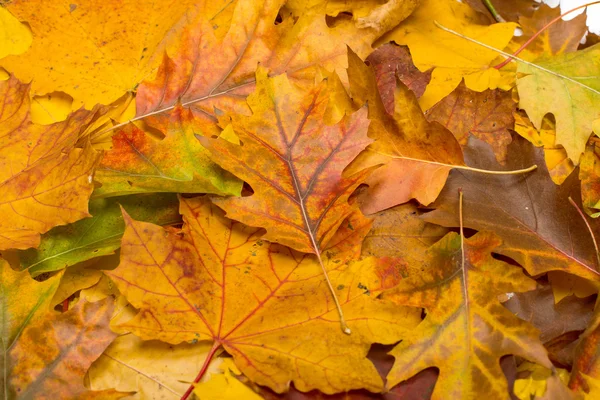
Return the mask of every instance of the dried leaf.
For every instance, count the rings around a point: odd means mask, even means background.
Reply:
[[[0,332],[2,337],[0,351],[0,393],[3,394],[3,398],[8,399],[8,393],[13,391],[8,384],[8,377],[12,375],[13,364],[9,361],[9,353],[14,347],[24,329],[30,324],[36,324],[50,309],[52,297],[60,281],[60,276],[56,276],[43,282],[35,282],[26,271],[20,272],[13,271],[8,262],[0,258]]]
[[[579,177],[581,180],[582,203],[587,213],[593,217],[597,218],[600,214],[600,144],[594,137],[592,140],[586,147],[586,149],[581,159]]]
[[[204,198],[181,199],[181,209],[185,223],[181,234],[168,232],[157,226],[126,219],[128,226],[122,244],[121,263],[117,269],[108,273],[131,304],[140,310],[134,319],[120,325],[144,339],[157,339],[173,343],[194,340],[211,340],[231,354],[240,370],[253,381],[279,392],[286,390],[291,380],[301,392],[317,388],[327,394],[361,387],[375,392],[383,390],[383,381],[366,356],[371,343],[394,343],[420,320],[420,310],[404,308],[376,298],[383,289],[395,285],[401,277],[394,260],[378,260],[371,258],[349,263],[360,251],[360,244],[369,226],[363,219],[352,217],[332,241],[332,245],[323,252],[325,264],[353,334],[347,335],[340,330],[338,316],[327,287],[323,283],[323,273],[315,256],[296,252],[282,246],[266,242],[260,236],[261,231],[225,219],[221,211]]]
[[[472,229],[492,231],[499,235],[504,243],[495,251],[514,259],[533,276],[554,270],[558,270],[585,278],[597,284],[600,275],[596,269],[596,256],[589,232],[577,210],[568,202],[569,195],[577,201],[580,191],[576,175],[572,175],[559,187],[553,184],[546,169],[541,148],[537,149],[520,137],[514,137],[509,149],[506,167],[501,167],[496,163],[494,155],[481,142],[473,141],[472,154],[477,154],[471,161],[475,167],[491,170],[518,169],[536,164],[539,168],[524,175],[488,175],[463,171],[453,171],[440,197],[440,201],[432,206],[436,209],[425,216],[426,221],[450,227],[458,225],[458,202],[455,195],[458,188],[462,188],[465,194],[465,213],[464,226]],[[595,231],[599,231],[600,226],[594,220],[591,225]]]
[[[79,133],[93,117],[93,113],[81,110],[71,115],[66,121],[46,126],[33,124],[30,119],[28,86],[11,77],[8,81],[0,81],[0,169],[0,190],[2,197],[0,204],[0,249],[16,248],[25,249],[39,245],[40,234],[46,232],[55,226],[68,224],[88,216],[88,200],[93,188],[92,179],[93,170],[99,160],[98,155],[89,146],[84,149],[73,148]]]
[[[426,368],[435,366],[441,371],[431,399],[476,399],[486,396],[493,398],[507,398],[508,388],[499,363],[501,356],[513,354],[538,362],[550,369],[551,364],[542,345],[538,340],[538,330],[515,317],[498,302],[497,297],[501,293],[532,290],[536,283],[525,276],[521,269],[493,258],[491,253],[501,243],[498,237],[488,232],[481,232],[464,241],[464,254],[461,253],[462,238],[455,233],[450,233],[429,249],[427,262],[419,275],[410,276],[384,296],[401,304],[425,308],[428,314],[418,328],[410,332],[391,353],[397,359],[387,378],[389,388]]]
[[[90,212],[93,217],[62,227],[57,227],[43,235],[38,249],[32,249],[20,252],[21,268],[26,269],[34,276],[44,272],[49,272],[57,270],[97,257],[111,254],[120,247],[120,243],[125,227],[120,207],[124,207],[133,218],[162,225],[168,225],[180,222],[177,197],[171,194],[154,196],[143,195],[119,197],[108,199],[95,199],[90,202]]]
[[[513,114],[516,110],[516,105],[510,92],[504,92],[497,89],[478,92],[468,89],[462,81],[455,90],[427,111],[427,120],[432,121],[437,121],[451,131],[462,146],[466,146],[470,135],[477,137],[490,145],[494,151],[497,160],[502,164],[506,161],[507,146],[511,141],[511,134],[508,129],[513,129],[515,122]]]
[[[422,72],[414,66],[409,50],[404,46],[397,46],[392,43],[388,43],[378,48],[366,58],[366,62],[374,67],[377,86],[385,109],[389,114],[393,115],[395,109],[394,92],[396,85],[396,79],[398,79],[405,85],[419,98],[423,95],[425,89],[431,78],[431,71]]]
[[[479,25],[479,15],[467,5],[453,0],[424,0],[411,16],[394,30],[384,36],[383,42],[394,40],[397,44],[409,46],[415,66],[423,72],[433,68],[431,80],[419,102],[423,109],[427,110],[453,91],[464,77],[467,88],[477,91],[496,88],[499,71],[487,68],[491,61],[496,59],[497,53],[444,31],[434,24],[435,22],[498,49],[503,49],[510,40],[516,27],[515,23],[502,23],[489,26]]]
[[[459,145],[450,132],[436,122],[429,123],[421,111],[414,94],[402,83],[396,80],[394,94],[395,110],[392,116],[387,113],[379,96],[373,71],[364,64],[353,52],[349,51],[349,73],[352,97],[357,105],[369,103],[369,117],[372,121],[369,127],[369,137],[376,140],[359,155],[346,172],[350,174],[382,164],[385,164],[373,172],[366,181],[370,189],[365,193],[361,208],[367,215],[408,201],[413,198],[424,204],[428,204],[435,200],[442,188],[453,165],[463,165],[462,153]]]
[[[22,398],[49,399],[61,398],[98,399],[119,399],[129,394],[112,390],[93,392],[84,387],[83,378],[90,365],[105,349],[116,336],[108,327],[109,318],[113,307],[112,298],[94,303],[79,302],[74,308],[63,314],[47,313],[45,317],[27,326],[10,352],[10,361],[13,365],[12,373],[8,380],[10,393]]]

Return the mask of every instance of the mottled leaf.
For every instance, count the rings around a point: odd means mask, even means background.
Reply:
[[[239,198],[214,198],[215,204],[224,209],[229,217],[251,226],[262,227],[267,230],[265,239],[280,243],[299,251],[319,254],[342,222],[356,207],[348,204],[348,198],[370,171],[366,170],[348,177],[341,175],[344,169],[371,141],[366,135],[369,122],[364,108],[332,125],[327,125],[324,121],[330,95],[325,81],[305,89],[300,89],[289,81],[284,74],[270,79],[261,68],[257,73],[258,79],[256,91],[247,99],[253,114],[249,116],[231,114],[231,125],[241,144],[232,143],[222,137],[217,139],[199,138],[201,142],[211,153],[214,161],[249,184],[255,193],[250,196]]]
[[[52,298],[60,280],[60,276],[56,276],[43,282],[35,282],[26,271],[20,272],[13,271],[8,262],[0,258],[0,332],[1,336],[0,359],[0,393],[4,399],[9,399],[9,392],[12,393],[7,381],[12,372],[13,366],[8,356],[15,345],[24,329],[30,324],[35,323],[49,311]]]
[[[511,141],[511,134],[508,129],[513,129],[515,122],[513,115],[516,110],[516,104],[510,92],[504,92],[500,90],[486,90],[481,93],[468,89],[462,81],[455,90],[430,109],[426,114],[429,121],[437,121],[451,131],[462,146],[466,146],[470,134],[488,143],[493,149],[497,159],[500,163],[504,163],[506,159],[507,146]]]
[[[83,382],[84,375],[91,364],[105,349],[116,336],[108,327],[109,320],[113,306],[112,298],[94,303],[80,302],[71,310],[62,314],[49,312],[41,319],[27,326],[10,352],[9,358],[13,366],[8,382],[10,393],[20,399],[53,399],[57,398],[100,399],[116,399],[128,395],[113,390],[93,392],[85,388]]]
[[[0,249],[16,248],[25,249],[39,245],[40,234],[46,232],[55,226],[68,224],[88,216],[88,200],[93,188],[92,174],[100,156],[89,147],[82,149],[74,147],[78,134],[93,117],[93,113],[82,110],[76,112],[63,122],[49,125],[39,125],[31,122],[29,103],[29,86],[21,83],[12,76],[9,80],[0,82],[0,190],[2,197],[0,204]]]
[[[211,161],[208,153],[197,141],[195,134],[202,134],[201,123],[193,115],[191,111],[177,107],[170,116],[168,123],[164,130],[165,138],[159,141],[132,124],[113,135],[113,148],[104,154],[95,178],[102,186],[95,190],[94,196],[118,196],[132,193],[151,192],[196,193],[212,193],[226,195],[240,195],[242,183]]]
[[[463,243],[459,234],[450,233],[427,251],[428,261],[423,266],[421,274],[410,276],[384,296],[401,304],[426,308],[427,315],[418,328],[410,332],[391,353],[397,359],[387,378],[387,384],[391,387],[428,367],[437,367],[440,373],[431,399],[478,399],[483,397],[508,398],[508,387],[498,361],[504,355],[513,354],[535,361],[549,368],[551,364],[542,345],[538,340],[538,330],[514,316],[499,303],[497,298],[501,293],[532,290],[536,283],[525,276],[521,269],[493,258],[491,254],[500,243],[500,239],[492,233],[480,232]]]

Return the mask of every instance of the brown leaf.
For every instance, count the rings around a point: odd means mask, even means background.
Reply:
[[[425,89],[431,78],[431,71],[422,72],[414,66],[410,52],[406,46],[399,46],[392,43],[388,43],[378,48],[366,58],[366,62],[374,68],[377,85],[385,110],[392,116],[395,108],[394,96],[394,92],[396,85],[396,79],[398,79],[412,91],[418,99],[424,93]]]
[[[455,194],[459,187],[464,191],[465,205],[464,226],[472,229],[494,231],[504,240],[497,252],[512,258],[520,264],[533,276],[553,270],[561,270],[596,282],[600,281],[600,275],[596,268],[596,255],[590,234],[579,214],[569,202],[568,197],[579,198],[579,185],[576,175],[571,175],[561,187],[553,184],[546,169],[542,150],[536,148],[522,138],[515,136],[509,150],[506,166],[498,165],[492,152],[481,141],[473,140],[467,154],[472,166],[489,170],[518,169],[535,165],[539,167],[531,173],[514,175],[494,175],[454,170],[438,201],[433,206],[435,210],[425,215],[425,220],[449,227],[458,227],[458,200]],[[591,221],[594,232],[600,232],[600,222]]]

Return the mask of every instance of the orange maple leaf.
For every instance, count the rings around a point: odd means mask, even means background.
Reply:
[[[89,216],[88,209],[89,197],[93,189],[92,176],[100,154],[92,150],[89,146],[83,149],[74,147],[80,133],[96,114],[82,109],[72,114],[65,121],[49,125],[39,125],[31,122],[29,103],[29,85],[22,84],[13,76],[9,80],[0,82],[0,177],[0,191],[2,195],[0,202],[0,249],[36,247],[39,243],[41,234],[58,225],[64,225]]]
[[[249,227],[225,218],[222,211],[203,197],[180,200],[184,224],[181,232],[172,232],[155,225],[134,221],[125,215],[127,226],[123,239],[120,266],[108,273],[119,289],[139,312],[133,319],[119,326],[147,340],[157,339],[171,343],[199,340],[214,340],[213,352],[221,346],[232,355],[239,369],[253,381],[279,392],[286,391],[291,380],[302,391],[318,389],[328,394],[362,387],[372,391],[382,391],[383,382],[366,356],[371,343],[394,343],[420,321],[420,309],[400,307],[391,302],[379,300],[377,296],[382,290],[396,285],[401,279],[401,269],[395,259],[368,258],[352,263],[358,257],[362,241],[371,224],[357,212],[349,218],[324,250],[324,263],[336,286],[336,291],[353,332],[349,336],[335,328],[338,322],[335,306],[323,281],[321,268],[314,255],[299,253],[283,246],[265,241],[261,235],[263,230]]]

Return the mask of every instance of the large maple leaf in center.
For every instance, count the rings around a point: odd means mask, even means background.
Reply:
[[[257,71],[257,90],[247,98],[253,114],[249,116],[231,115],[231,125],[241,142],[241,146],[223,138],[211,139],[199,137],[203,145],[212,152],[214,162],[250,184],[254,191],[252,196],[240,198],[216,198],[213,202],[227,212],[227,216],[251,226],[267,228],[265,239],[283,244],[302,252],[320,254],[320,250],[333,235],[341,223],[355,208],[348,204],[348,197],[369,172],[370,168],[349,177],[342,176],[343,170],[372,140],[367,137],[368,122],[366,109],[362,109],[332,125],[328,125],[324,122],[330,95],[325,81],[309,89],[302,89],[290,83],[285,75],[268,78],[264,69]]]

